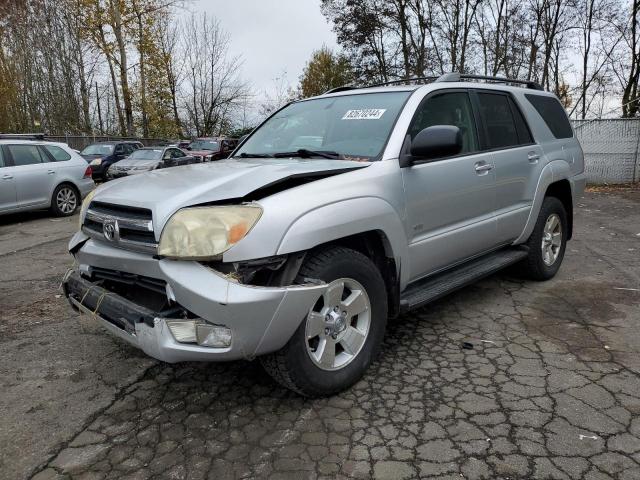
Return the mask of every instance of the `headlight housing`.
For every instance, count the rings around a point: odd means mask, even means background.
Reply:
[[[187,208],[178,211],[169,219],[162,232],[158,249],[158,254],[165,257],[193,260],[209,260],[217,258],[247,235],[259,219],[262,213],[262,208],[257,205],[197,207]]]
[[[81,228],[85,215],[91,201],[95,195],[96,193],[96,189],[95,189],[90,192],[87,195],[84,199],[81,206],[79,218],[79,228]]]
[[[94,158],[90,163],[90,165],[98,166],[101,165],[102,161],[102,158]]]

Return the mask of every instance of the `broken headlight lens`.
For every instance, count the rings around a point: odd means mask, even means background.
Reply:
[[[244,205],[240,206],[219,206],[186,208],[178,211],[170,218],[162,232],[158,249],[158,254],[164,257],[197,260],[209,260],[217,257],[245,237],[261,216],[262,208],[256,205]]]

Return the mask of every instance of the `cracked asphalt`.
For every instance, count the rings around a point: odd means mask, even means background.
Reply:
[[[149,359],[110,336],[90,320],[71,313],[57,291],[58,281],[70,263],[64,247],[77,219],[54,221],[41,214],[0,218],[0,470],[5,478],[76,479],[378,478],[383,479],[435,478],[468,479],[640,479],[640,190],[588,193],[576,207],[576,230],[557,278],[545,283],[524,282],[511,272],[500,273],[390,324],[381,355],[361,382],[342,395],[320,400],[304,400],[274,384],[256,362],[164,365]]]

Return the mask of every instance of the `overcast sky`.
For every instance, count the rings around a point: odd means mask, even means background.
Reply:
[[[230,34],[232,55],[241,55],[243,61],[242,78],[250,82],[256,94],[274,90],[274,80],[285,72],[290,85],[295,87],[302,70],[312,51],[319,48],[324,44],[332,48],[336,46],[335,35],[321,13],[319,0],[194,0],[189,9],[195,11],[205,11],[217,17],[223,28]]]

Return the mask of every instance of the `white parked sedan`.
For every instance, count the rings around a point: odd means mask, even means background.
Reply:
[[[69,216],[75,212],[82,200],[95,186],[91,176],[91,169],[83,158],[66,144],[54,142],[0,139],[0,214],[29,210],[44,209],[49,208],[55,216]]]

